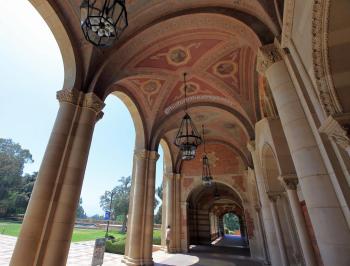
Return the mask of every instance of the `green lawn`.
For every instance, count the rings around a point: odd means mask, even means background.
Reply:
[[[74,229],[72,238],[72,242],[74,242],[94,240],[97,238],[101,238],[105,236],[105,230],[93,229]],[[8,235],[17,237],[19,233],[21,225],[20,223],[10,222],[4,221],[0,221],[0,234]],[[113,236],[119,241],[123,241],[124,243],[126,236],[126,234],[112,230],[108,233]],[[160,230],[154,230],[153,239],[153,243],[159,245],[160,245],[160,241],[161,237]]]

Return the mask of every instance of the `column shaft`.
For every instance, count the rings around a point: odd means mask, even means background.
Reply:
[[[132,184],[130,196],[127,240],[124,259],[123,262],[127,265],[153,265],[152,253],[154,205],[155,189],[155,177],[156,161],[158,158],[158,154],[154,151],[140,150],[142,151],[135,151],[134,160]]]
[[[265,190],[264,182],[260,165],[260,162],[255,150],[255,146],[248,145],[248,149],[249,148],[252,155],[253,162],[259,196],[261,204],[261,212],[262,214],[261,221],[263,224],[264,229],[266,238],[267,246],[269,253],[269,258],[272,265],[282,265],[282,261],[277,240],[276,233],[275,229],[273,225],[273,220],[269,200],[267,194]],[[254,145],[256,144],[250,143]]]
[[[274,224],[275,227],[277,240],[279,248],[279,251],[281,255],[282,263],[281,265],[284,266],[288,266],[289,264],[283,237],[283,234],[279,218],[278,213],[276,201],[277,201],[277,197],[276,196],[272,196],[271,198],[270,196],[270,206]]]
[[[60,107],[38,175],[22,226],[11,261],[10,265],[65,265],[68,254],[75,217],[75,212],[79,199],[86,165],[92,136],[98,113],[103,107],[103,102],[91,93],[85,95],[76,91],[63,90],[57,93],[60,101]]]
[[[317,265],[312,245],[306,225],[297,193],[296,187],[288,186],[286,188],[287,194],[292,212],[298,235],[305,263],[308,266],[313,266]]]
[[[346,221],[329,175],[327,171],[314,135],[305,114],[294,86],[287,69],[280,50],[274,45],[268,45],[260,49],[259,58],[258,63],[258,70],[265,69],[265,73],[274,97],[287,141],[299,180],[300,186],[308,209],[318,245],[324,265],[350,265],[350,231]]]

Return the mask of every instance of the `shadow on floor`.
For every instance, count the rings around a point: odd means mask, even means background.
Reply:
[[[171,257],[161,262],[161,264],[157,263],[156,266],[188,266],[192,265],[199,266],[261,266],[261,263],[250,259],[250,251],[246,244],[246,242],[239,237],[228,237],[226,236],[223,238],[214,245],[199,245],[191,246],[188,254],[175,254]]]

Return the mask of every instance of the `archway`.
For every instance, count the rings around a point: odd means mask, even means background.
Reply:
[[[243,255],[249,255],[249,246],[246,237],[244,209],[241,197],[238,193],[226,184],[219,182],[215,182],[209,187],[202,185],[198,186],[192,190],[188,197],[187,202],[188,209],[187,210],[188,238],[189,250],[195,252],[199,249],[204,249],[212,247],[217,251],[221,247],[227,251],[227,248],[243,248],[242,250],[232,249],[233,254],[237,252]],[[224,223],[224,214],[233,213],[239,217],[240,230],[243,234],[236,238],[230,236],[229,232],[225,232]]]

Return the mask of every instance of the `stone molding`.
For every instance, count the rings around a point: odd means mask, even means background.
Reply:
[[[253,153],[251,152],[255,152],[256,147],[255,144],[255,140],[250,140],[249,142],[248,140],[247,147],[247,148],[249,151],[249,152]]]
[[[285,176],[281,176],[277,178],[282,182],[282,183],[286,190],[296,190],[299,182],[298,177],[295,175],[289,175]]]
[[[316,81],[316,90],[322,106],[327,115],[330,115],[342,112],[342,108],[338,100],[333,82],[331,77],[329,56],[328,51],[328,30],[329,18],[330,0],[314,0],[312,19],[312,48],[313,68]]]
[[[94,93],[92,92],[84,94],[84,93],[75,89],[64,89],[57,92],[56,93],[56,97],[59,102],[64,102],[72,104],[83,108],[87,108],[93,110],[97,115],[99,119],[101,119],[104,113],[100,114],[105,105],[103,101]]]
[[[260,74],[264,74],[269,67],[275,63],[280,61],[283,60],[281,49],[275,44],[277,43],[273,43],[261,47],[259,48],[257,56],[257,70]]]
[[[320,132],[325,134],[331,139],[335,141],[339,146],[348,151],[350,150],[350,138],[349,133],[350,127],[349,129],[350,123],[350,114],[344,114],[346,115],[337,116],[333,116],[331,115],[324,121],[319,129]]]
[[[143,149],[139,149],[141,150],[135,150],[134,152],[134,156],[136,159],[145,160],[145,159],[157,161],[160,155],[155,151],[151,151]]]
[[[293,20],[294,16],[294,12],[295,0],[285,0],[284,5],[284,10],[283,15],[284,13],[283,20],[282,32],[281,41],[281,47],[284,48],[288,47],[290,41],[292,37]]]

